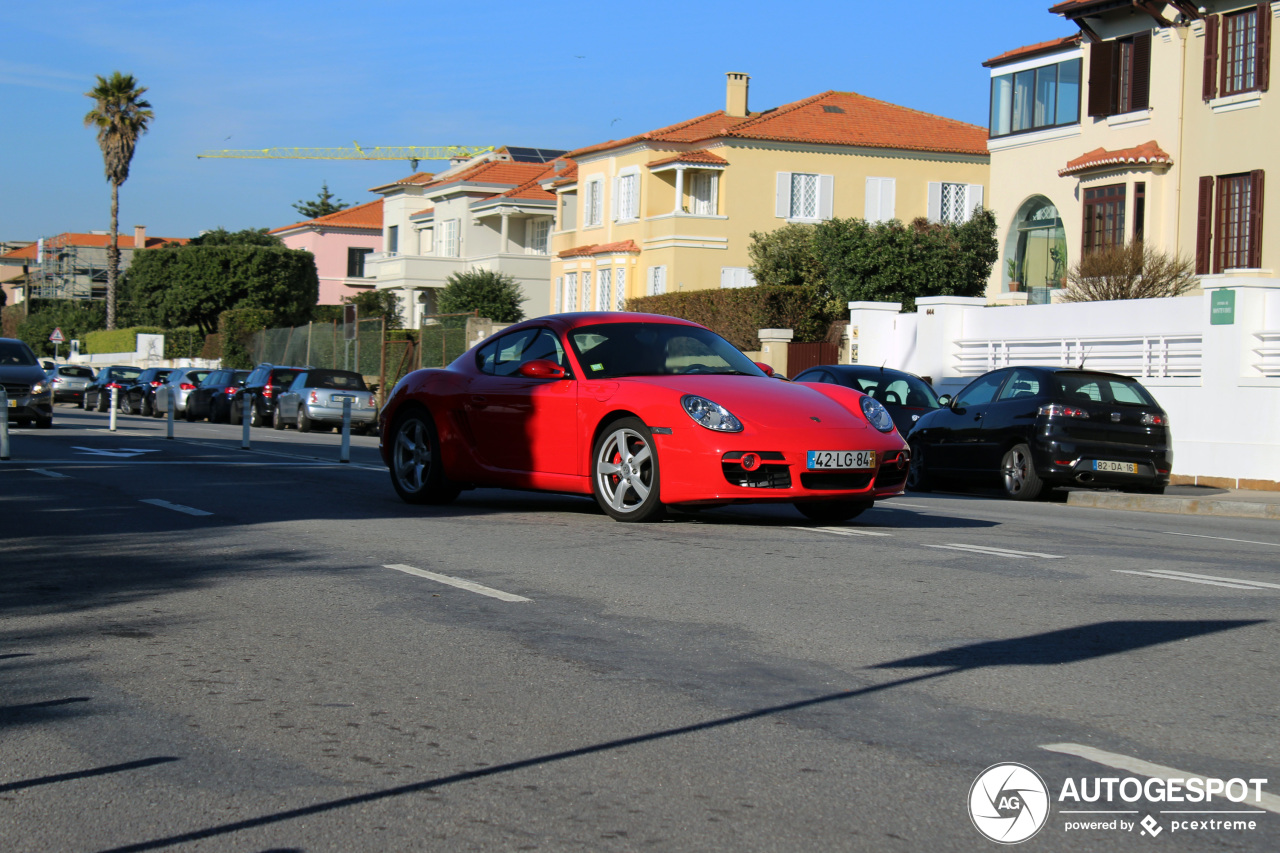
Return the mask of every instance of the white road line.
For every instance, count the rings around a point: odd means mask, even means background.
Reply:
[[[1244,582],[1225,582],[1217,580],[1199,579],[1192,577],[1180,577],[1175,575],[1150,571],[1122,570],[1112,570],[1113,572],[1168,580],[1172,580],[1237,589],[1259,591],[1260,587],[1251,585]]]
[[[898,506],[932,509],[933,507],[926,505],[919,505],[901,502],[894,500],[891,506],[879,507],[874,507],[877,509],[886,508],[890,508]]]
[[[140,502],[175,511],[194,516],[211,516],[212,513],[159,499],[141,499]]]
[[[510,602],[531,602],[531,599],[505,592],[461,579],[428,571],[405,565],[397,564],[383,565],[383,567],[424,578],[487,596]]]
[[[69,476],[64,474],[44,469],[27,469],[33,472],[51,478],[69,478]]]
[[[1280,543],[1264,542],[1249,540],[1242,540],[1231,538],[1210,536],[1206,535],[1165,531],[1165,535],[1172,535],[1211,539],[1221,541],[1227,541],[1248,544],[1255,544],[1273,547],[1280,547]]]
[[[861,536],[888,537],[893,534],[884,533],[852,528],[822,527],[811,527],[793,526],[790,528],[808,532],[816,531],[848,536]]]
[[[1165,780],[1176,779],[1196,779],[1204,782],[1208,777],[1149,762],[1143,760],[1074,743],[1040,745],[1043,750],[1076,756],[1100,764],[1151,778],[1157,778]],[[1252,797],[1239,805],[1256,805],[1265,810],[1280,814],[1280,797],[1272,794],[1262,793],[1256,800]]]
[[[1151,571],[1167,575],[1177,576],[1181,578],[1195,578],[1222,581],[1257,587],[1263,587],[1273,589],[1280,589],[1280,584],[1244,579],[1198,574],[1165,569],[1155,569]]]
[[[1028,552],[996,548],[988,546],[982,546],[957,543],[951,543],[944,545],[937,545],[925,544],[924,547],[965,551],[995,556],[1001,556],[1013,558],[1024,558],[1033,557],[1047,559],[1064,559],[1064,555],[1054,555],[1035,552]]]

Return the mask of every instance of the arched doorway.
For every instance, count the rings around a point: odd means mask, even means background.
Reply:
[[[1014,219],[1006,246],[1004,283],[1006,292],[1028,292],[1028,302],[1048,302],[1051,292],[1064,286],[1067,273],[1067,247],[1061,218],[1055,205],[1044,196],[1033,196],[1023,203]]]

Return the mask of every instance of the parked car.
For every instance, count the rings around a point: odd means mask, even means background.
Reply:
[[[184,414],[186,402],[192,391],[207,377],[211,370],[206,368],[181,368],[175,370],[168,375],[164,384],[156,388],[152,413],[155,418],[167,415],[170,401],[174,400],[174,414],[176,418]]]
[[[95,409],[100,412],[107,412],[111,405],[111,391],[116,388],[119,394],[141,375],[143,369],[135,366],[113,365],[99,370],[93,381],[85,387],[82,406],[86,410]]]
[[[187,398],[184,410],[186,420],[191,421],[207,419],[211,422],[225,422],[228,417],[228,398],[236,392],[251,371],[245,370],[238,371],[228,368],[211,371]]]
[[[273,365],[264,363],[257,366],[251,373],[238,393],[231,399],[230,422],[238,425],[244,415],[245,396],[252,393],[253,405],[248,414],[252,427],[269,426],[273,423],[276,405],[276,397],[289,388],[299,373],[307,369],[306,367]]]
[[[81,403],[83,399],[85,390],[94,378],[95,374],[91,367],[80,365],[55,365],[52,369],[47,371],[46,375],[53,385],[54,402],[68,402]]]
[[[123,389],[120,395],[120,409],[127,414],[139,414],[150,417],[154,408],[154,396],[157,388],[163,384],[172,370],[171,368],[153,368],[146,369],[130,384]]]
[[[308,369],[298,374],[288,390],[278,396],[273,424],[276,429],[283,429],[288,425],[295,425],[300,432],[307,432],[313,429],[341,428],[344,400],[351,400],[351,431],[362,435],[376,423],[378,413],[376,395],[369,390],[360,374],[352,371],[324,369]]]
[[[481,343],[444,368],[413,371],[395,386],[380,416],[380,450],[397,494],[408,503],[443,504],[471,485],[592,494],[603,511],[618,521],[656,521],[668,506],[692,508],[751,502],[789,502],[810,519],[831,523],[855,517],[878,499],[902,493],[908,452],[886,409],[871,397],[836,384],[800,384],[776,381],[720,336],[695,323],[661,315],[603,312],[553,315],[522,322]]]
[[[855,365],[825,365],[807,369],[798,374],[792,381],[803,383],[832,383],[854,388],[873,397],[888,410],[900,434],[905,437],[922,416],[942,406],[934,389],[923,378],[911,373],[882,367]]]
[[[1134,492],[1161,494],[1168,483],[1173,459],[1168,416],[1145,387],[1131,377],[1084,369],[1041,367],[1008,367],[986,373],[969,383],[947,406],[922,417],[908,436],[912,454],[908,486],[925,492],[941,479],[998,477],[1007,497],[1029,501],[1055,486],[1111,487]]]
[[[7,401],[4,416],[13,423],[23,425],[33,422],[40,428],[52,427],[52,411],[53,401],[52,384],[35,354],[25,342],[17,339],[0,338],[0,385],[4,389]]]

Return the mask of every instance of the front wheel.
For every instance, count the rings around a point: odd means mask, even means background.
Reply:
[[[637,418],[624,418],[611,423],[597,439],[594,448],[592,482],[594,496],[603,510],[616,521],[645,522],[660,520],[666,512],[660,500],[660,472],[658,458],[651,434],[647,426]]]
[[[797,502],[793,505],[803,515],[811,520],[826,523],[838,523],[851,520],[872,507],[874,501],[830,501]]]
[[[459,494],[460,488],[446,478],[443,468],[438,435],[430,415],[420,409],[398,417],[392,429],[391,468],[390,473],[395,490],[405,502],[413,504],[448,504]]]
[[[153,405],[151,399],[145,396],[142,399],[140,411],[141,416],[146,417],[151,417],[153,413]]]
[[[1033,500],[1039,496],[1044,486],[1043,481],[1036,472],[1029,447],[1024,444],[1017,444],[1006,452],[1001,463],[1001,481],[1006,496],[1014,500],[1028,501]]]
[[[926,470],[923,446],[918,441],[910,444],[910,459],[906,482],[906,488],[911,491],[918,492],[927,492],[932,491],[933,487],[932,479]]]

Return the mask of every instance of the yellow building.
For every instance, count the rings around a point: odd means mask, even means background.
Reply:
[[[1201,276],[1275,280],[1274,265],[1280,261],[1280,228],[1264,233],[1264,173],[1280,169],[1280,149],[1273,142],[1280,130],[1280,109],[1269,103],[1270,25],[1280,14],[1280,3],[1234,2],[1121,3],[1114,0],[1070,0],[1049,9],[1078,25],[1079,34],[1010,51],[983,63],[991,69],[991,207],[997,214],[1001,255],[988,286],[988,297],[1003,302],[1046,301],[1065,284],[1066,271],[1085,251],[1138,239],[1166,252],[1193,259]]]
[[[568,154],[578,168],[543,185],[556,194],[556,223],[552,238],[552,311],[614,309],[631,297],[684,290],[753,285],[748,250],[751,232],[769,232],[790,222],[815,223],[835,217],[906,221],[926,216],[935,221],[965,221],[982,202],[989,175],[985,132],[982,128],[854,94],[832,91],[757,113],[748,109],[748,75],[729,73],[725,109],[630,138],[590,146]]]

